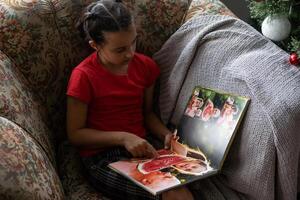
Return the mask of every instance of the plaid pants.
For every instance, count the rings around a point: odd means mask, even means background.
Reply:
[[[115,148],[102,152],[96,155],[88,157],[81,157],[82,161],[87,173],[88,178],[93,187],[100,192],[113,200],[127,200],[157,200],[161,199],[159,195],[155,196],[140,187],[131,181],[120,175],[108,167],[108,164],[122,159],[131,158],[130,153],[123,148]]]

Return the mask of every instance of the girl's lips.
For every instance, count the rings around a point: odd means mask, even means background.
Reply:
[[[127,60],[125,60],[124,63],[129,63],[131,59]]]

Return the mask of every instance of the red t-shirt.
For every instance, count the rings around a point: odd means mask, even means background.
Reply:
[[[112,73],[102,66],[98,61],[96,51],[83,61],[73,70],[68,84],[67,95],[75,98],[87,104],[88,104],[88,109],[86,126],[89,128],[105,131],[124,131],[133,133],[141,137],[145,137],[145,133],[143,113],[143,100],[145,88],[149,87],[154,83],[160,72],[158,67],[152,59],[143,55],[136,53],[128,66],[128,70],[126,75],[117,75]],[[83,156],[93,155],[100,150],[81,149],[79,153]]]

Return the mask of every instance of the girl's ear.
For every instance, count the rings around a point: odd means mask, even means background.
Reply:
[[[97,43],[93,40],[89,40],[89,44],[94,50],[98,51],[99,50],[98,47]]]

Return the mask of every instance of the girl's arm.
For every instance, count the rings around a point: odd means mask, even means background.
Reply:
[[[163,141],[164,141],[167,148],[169,145],[169,141],[171,138],[172,134],[169,129],[165,126],[153,111],[153,98],[154,84],[145,90],[144,99],[144,110],[145,124],[147,128],[151,133],[155,135]]]
[[[151,156],[156,155],[155,149],[145,140],[131,133],[126,132],[108,131],[102,131],[94,129],[86,128],[87,111],[88,105],[72,97],[67,97],[67,132],[69,140],[74,146],[89,148],[93,149],[98,148],[105,148],[115,146],[123,146],[135,157]]]

